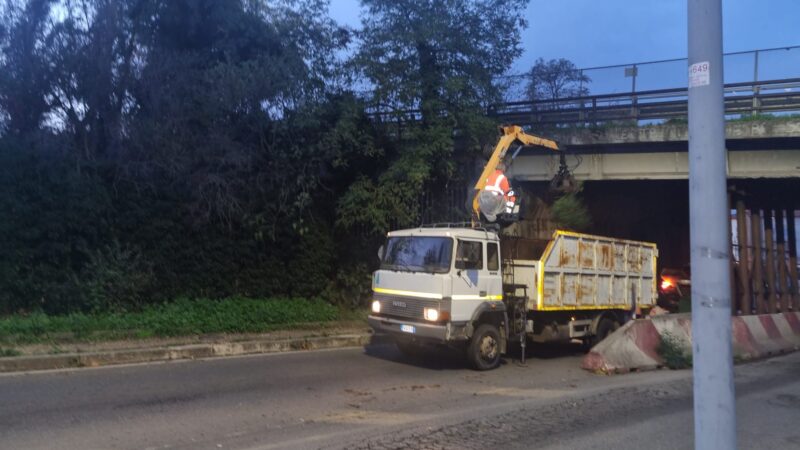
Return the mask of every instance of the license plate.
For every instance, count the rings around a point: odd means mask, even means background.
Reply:
[[[408,325],[402,324],[400,328],[402,332],[411,333],[415,333],[415,327],[410,325]]]

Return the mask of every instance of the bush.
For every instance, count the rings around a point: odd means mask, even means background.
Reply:
[[[154,273],[152,267],[147,263],[139,252],[133,249],[124,247],[115,240],[112,244],[92,254],[82,277],[78,282],[81,291],[86,293],[88,307],[93,312],[114,311],[123,311],[127,309],[142,307],[150,297],[154,280]]]
[[[658,354],[662,357],[666,366],[671,369],[683,369],[692,367],[693,359],[691,352],[685,352],[686,343],[680,338],[669,333],[664,333],[661,337],[661,341],[656,350]]]
[[[341,269],[336,275],[335,279],[331,281],[321,296],[331,303],[346,308],[355,309],[366,305],[372,292],[371,285],[371,275],[365,263],[360,263],[348,268]]]
[[[587,207],[577,193],[570,193],[563,196],[554,202],[551,210],[553,219],[556,224],[559,228],[574,231],[586,231],[592,224],[592,220]]]

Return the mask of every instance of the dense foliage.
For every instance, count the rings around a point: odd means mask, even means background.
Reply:
[[[320,295],[331,302],[357,305],[367,291],[377,243],[389,227],[417,223],[424,205],[448,205],[445,198],[465,186],[485,145],[495,140],[493,125],[484,118],[483,108],[500,94],[492,80],[519,55],[520,16],[528,0],[362,0],[363,27],[354,31],[331,20],[325,0],[4,0],[0,10],[0,313],[41,310],[50,313],[135,310],[178,297],[275,296],[308,297]],[[435,206],[441,219],[464,213]]]

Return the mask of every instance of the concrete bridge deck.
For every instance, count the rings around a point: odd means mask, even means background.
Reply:
[[[585,181],[618,180],[679,180],[688,178],[688,126],[680,123],[634,127],[620,127],[582,128],[543,130],[539,132],[555,139],[564,147],[567,154],[567,162],[577,179]],[[774,118],[767,120],[748,120],[727,122],[726,128],[728,155],[728,177],[734,179],[763,178],[789,178],[800,177],[800,118]],[[548,181],[557,173],[559,160],[553,153],[524,148],[509,171],[515,179],[523,181]]]

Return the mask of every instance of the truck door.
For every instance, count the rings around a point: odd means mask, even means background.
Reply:
[[[479,304],[487,300],[488,292],[488,273],[484,259],[484,242],[477,240],[458,239],[456,252],[455,269],[452,273],[452,289],[451,320],[456,322],[471,320],[472,314]]]
[[[485,245],[486,247],[486,288],[487,294],[490,300],[498,300],[502,299],[503,287],[502,281],[501,258],[499,246],[499,242],[487,241]]]

